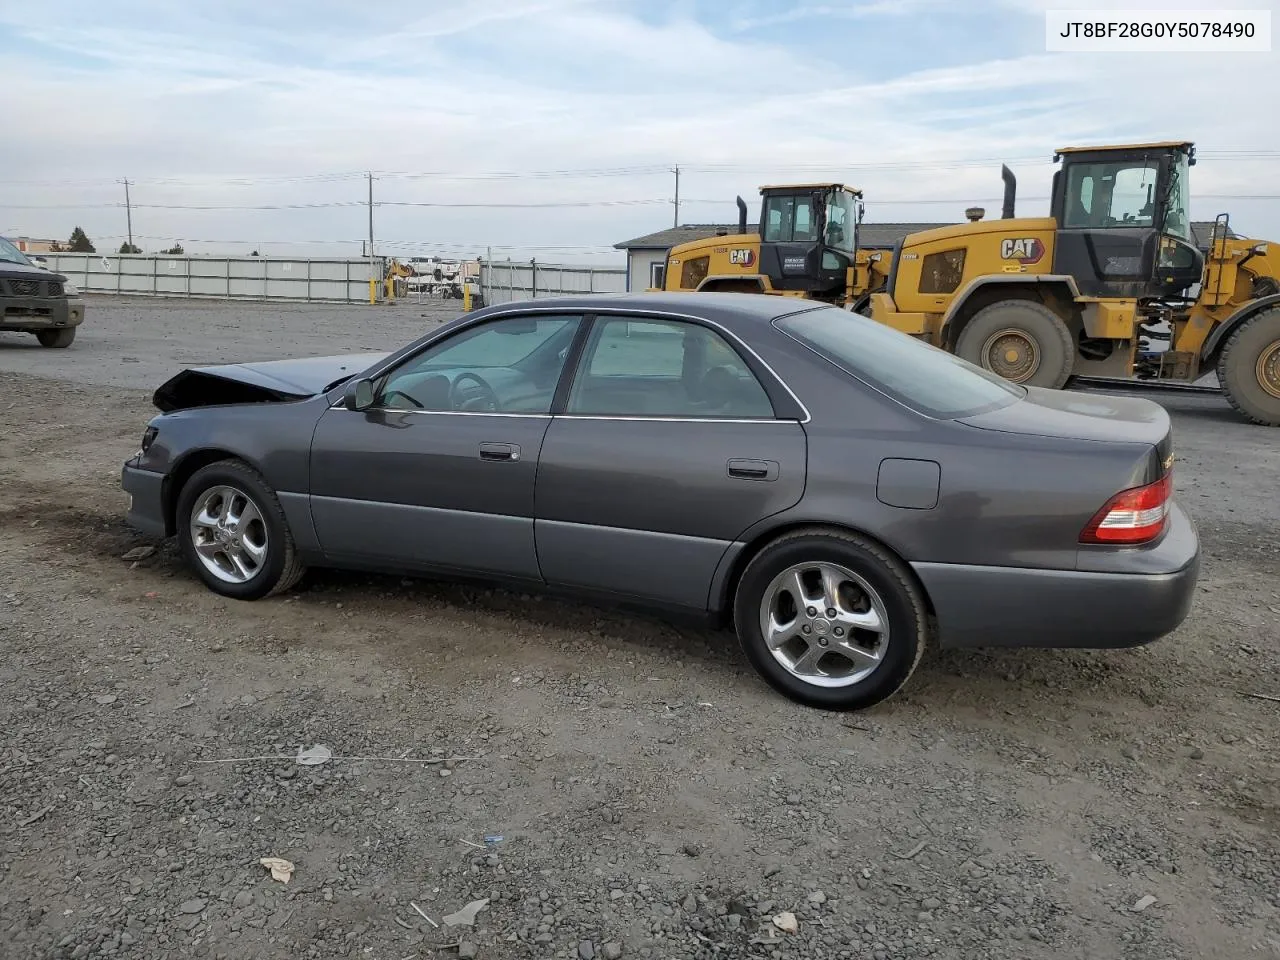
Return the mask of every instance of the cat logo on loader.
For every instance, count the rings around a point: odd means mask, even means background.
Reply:
[[[1029,238],[1006,238],[1001,241],[1000,254],[1001,258],[1007,260],[1016,260],[1022,264],[1033,264],[1038,262],[1044,254],[1044,244],[1037,238],[1031,237]]]

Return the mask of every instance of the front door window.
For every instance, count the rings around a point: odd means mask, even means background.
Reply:
[[[434,412],[470,412],[548,414],[580,318],[576,316],[527,316],[495,320],[461,332],[431,346],[385,375],[379,384],[375,405],[382,408]]]

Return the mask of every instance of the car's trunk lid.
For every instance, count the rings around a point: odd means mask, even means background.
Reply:
[[[1070,438],[1103,442],[1144,444],[1154,449],[1153,481],[1171,466],[1173,450],[1172,427],[1167,411],[1158,404],[1143,398],[1030,387],[1024,399],[998,409],[963,418],[959,422],[981,429],[1036,436]]]
[[[250,403],[297,401],[317,395],[335,382],[362,372],[386,357],[387,353],[362,353],[337,356],[303,358],[188,368],[162,384],[153,395],[154,406],[165,412],[203,406]]]

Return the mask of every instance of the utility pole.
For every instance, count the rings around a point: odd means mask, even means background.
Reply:
[[[377,275],[374,254],[373,176],[371,170],[367,173],[368,189],[368,228],[369,232],[368,243],[370,295],[371,304],[376,301],[375,284],[379,278]]]
[[[680,171],[677,164],[673,169],[675,177],[674,212],[673,219],[673,227],[679,227],[679,185]]]
[[[128,247],[131,253],[133,249],[133,239],[131,217],[131,204],[129,191],[130,181],[126,178],[122,181],[125,189],[128,242]]]

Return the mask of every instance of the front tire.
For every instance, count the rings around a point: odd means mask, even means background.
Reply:
[[[74,341],[77,332],[75,327],[66,327],[55,329],[49,329],[37,331],[36,336],[41,346],[48,348],[68,348]]]
[[[782,694],[803,705],[832,710],[855,710],[869,707],[894,695],[908,681],[923,654],[927,640],[926,608],[921,590],[904,564],[882,547],[862,537],[836,530],[816,528],[784,535],[763,549],[745,568],[735,594],[735,626],[744,655],[764,680]]]
[[[1016,299],[997,302],[982,308],[966,324],[957,341],[955,354],[1014,383],[1053,389],[1061,388],[1071,376],[1076,351],[1070,331],[1059,316],[1043,304],[1029,300]]]
[[[259,473],[240,460],[224,460],[199,469],[182,488],[177,505],[176,522],[181,550],[189,565],[210,589],[226,597],[243,600],[256,600],[291,588],[306,570],[299,558],[279,500]]]
[[[1240,325],[1229,337],[1218,358],[1217,372],[1225,395],[1234,408],[1255,423],[1267,426],[1280,426],[1280,308],[1271,308],[1255,315]]]

